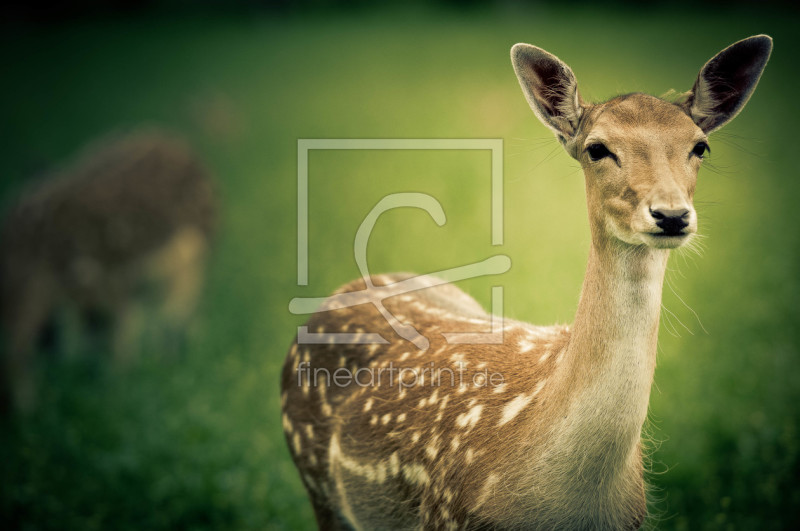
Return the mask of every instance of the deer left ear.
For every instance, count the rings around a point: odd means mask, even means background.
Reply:
[[[692,119],[704,132],[709,133],[719,128],[734,118],[744,106],[754,91],[769,58],[772,48],[772,38],[766,35],[757,35],[734,43],[709,60],[701,70],[685,104],[686,109]]]

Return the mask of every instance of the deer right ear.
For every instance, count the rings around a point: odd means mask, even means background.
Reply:
[[[574,137],[578,129],[578,124],[583,112],[582,102],[578,92],[576,79],[571,69],[560,59],[540,48],[527,44],[520,43],[513,46],[511,50],[512,64],[526,98],[533,111],[543,124],[549,128],[564,142]]]
[[[700,72],[685,104],[686,109],[690,116],[703,131],[708,133],[719,128],[735,117],[744,106],[754,91],[769,58],[772,48],[772,39],[766,35],[758,35],[737,42],[723,50],[706,63]]]

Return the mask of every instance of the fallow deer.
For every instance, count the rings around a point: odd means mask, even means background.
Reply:
[[[3,220],[0,236],[0,293],[0,323],[4,337],[0,385],[0,399],[8,406],[24,411],[32,409],[37,395],[36,353],[50,330],[65,332],[55,346],[60,350],[66,349],[64,337],[106,336],[95,345],[112,351],[118,363],[124,363],[135,353],[145,325],[156,321],[154,329],[179,337],[194,308],[202,285],[210,241],[216,222],[217,200],[208,170],[184,140],[161,131],[148,129],[131,133],[109,135],[85,148],[76,160],[37,181],[10,205]]]
[[[693,201],[698,170],[708,150],[708,135],[736,116],[753,92],[771,53],[771,37],[760,35],[738,41],[705,63],[691,90],[674,102],[635,92],[594,105],[582,101],[572,69],[555,56],[533,45],[517,44],[511,50],[512,64],[531,109],[583,168],[591,233],[589,261],[573,326],[542,327],[505,320],[501,344],[447,344],[443,332],[487,331],[491,319],[475,301],[455,287],[424,276],[376,275],[370,291],[361,279],[337,291],[363,297],[361,304],[323,306],[307,323],[308,331],[375,333],[389,339],[388,344],[292,344],[282,372],[282,422],[290,451],[309,494],[320,529],[637,529],[647,515],[641,439],[654,372],[663,280],[670,250],[686,245],[698,230]],[[429,339],[423,351],[398,336],[370,301],[380,297],[387,310]]]

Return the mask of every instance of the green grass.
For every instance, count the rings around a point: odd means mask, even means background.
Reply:
[[[312,513],[285,447],[279,423],[278,371],[301,317],[287,312],[292,296],[320,296],[358,275],[351,249],[356,229],[368,210],[387,192],[412,191],[433,194],[443,205],[449,222],[439,229],[422,211],[397,210],[383,216],[369,243],[370,270],[428,272],[477,261],[500,251],[512,257],[513,267],[504,277],[506,315],[543,324],[572,320],[588,251],[588,231],[580,170],[529,111],[509,65],[508,50],[515,41],[534,42],[571,64],[587,99],[604,99],[621,92],[688,90],[702,64],[725,45],[751,34],[770,33],[776,49],[759,88],[743,113],[712,141],[711,167],[701,170],[697,201],[706,250],[700,258],[683,252],[672,257],[665,296],[659,360],[651,402],[653,525],[660,529],[787,529],[798,523],[800,455],[800,363],[798,317],[800,239],[794,218],[800,190],[794,148],[796,60],[800,45],[791,15],[761,12],[566,10],[540,8],[524,11],[326,13],[309,17],[164,17],[105,20],[4,31],[0,51],[4,82],[0,91],[0,148],[4,173],[0,193],[5,199],[30,175],[67,157],[86,141],[109,130],[146,123],[162,124],[188,135],[214,169],[224,201],[223,222],[202,307],[182,356],[174,359],[146,352],[140,365],[121,376],[93,356],[49,363],[39,414],[5,423],[0,440],[1,518],[19,529],[301,529],[313,527]],[[312,152],[309,163],[310,286],[296,286],[296,147],[298,138],[504,138],[505,243],[501,251],[489,245],[489,152]],[[461,284],[486,306],[494,279],[483,278]]]

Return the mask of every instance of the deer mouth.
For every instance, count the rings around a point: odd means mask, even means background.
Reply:
[[[676,248],[681,246],[688,242],[693,233],[685,231],[682,231],[676,232],[668,232],[664,231],[656,232],[646,232],[642,233],[646,244],[651,247],[666,249]]]

